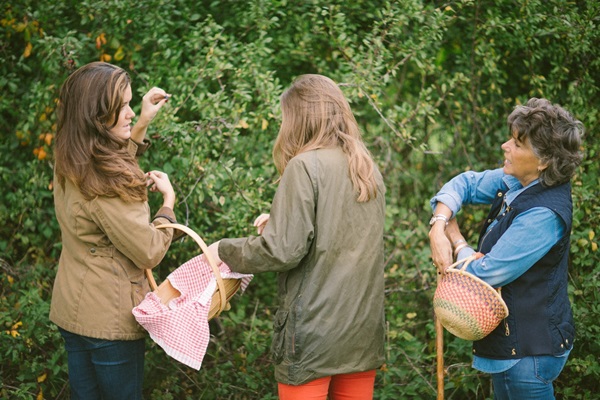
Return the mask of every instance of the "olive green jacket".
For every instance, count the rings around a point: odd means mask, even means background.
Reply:
[[[283,174],[270,211],[270,218],[261,236],[236,239],[222,239],[219,245],[219,257],[235,271],[245,273],[278,272],[278,292],[279,308],[275,316],[271,351],[276,364],[275,375],[277,381],[286,384],[299,385],[324,376],[365,371],[380,367],[384,361],[384,266],[383,239],[385,208],[385,189],[381,175],[376,171],[378,186],[377,198],[365,203],[358,203],[352,183],[349,177],[346,155],[339,148],[310,151],[300,154],[289,162]]]
[[[75,185],[67,179],[63,188],[55,178],[54,190],[55,210],[61,231],[62,248],[52,294],[50,320],[67,331],[89,337],[111,340],[133,340],[145,337],[145,330],[136,322],[131,310],[139,304],[149,290],[149,285],[144,274],[144,269],[154,267],[161,261],[169,247],[173,233],[172,229],[157,229],[150,221],[150,210],[147,202],[125,202],[121,199],[100,196],[87,201]],[[162,207],[157,214],[175,219],[173,209]],[[155,217],[154,224],[169,223],[168,218]],[[138,147],[131,140],[129,149],[134,155]]]

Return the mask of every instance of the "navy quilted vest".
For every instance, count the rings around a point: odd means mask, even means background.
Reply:
[[[572,218],[572,204],[570,183],[549,188],[545,188],[539,183],[521,193],[504,212],[500,214],[505,193],[500,191],[484,224],[480,238],[478,251],[486,254],[506,231],[516,216],[532,207],[546,207],[557,213],[566,224],[566,233],[551,250],[520,277],[502,288],[502,296],[509,309],[509,316],[489,335],[483,339],[473,343],[473,351],[476,355],[494,359],[512,359],[535,355],[560,355],[572,346],[575,332],[570,303],[567,292],[568,274],[567,276]],[[495,218],[499,222],[486,234],[487,228]]]

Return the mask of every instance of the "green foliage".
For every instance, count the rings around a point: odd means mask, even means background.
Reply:
[[[599,83],[600,5],[597,1],[535,0],[526,2],[460,0],[448,3],[422,0],[376,1],[267,0],[237,1],[148,0],[143,2],[86,0],[61,2],[17,0],[0,5],[0,179],[4,189],[0,194],[0,358],[0,398],[68,398],[66,363],[60,335],[47,318],[51,289],[61,245],[52,200],[52,149],[58,88],[72,69],[94,60],[105,60],[126,68],[133,80],[134,106],[151,86],[159,86],[174,95],[147,132],[154,142],[149,155],[141,160],[142,168],[166,171],[177,190],[177,218],[197,231],[207,241],[253,234],[251,223],[258,214],[268,211],[278,178],[270,156],[280,119],[278,100],[284,88],[300,73],[322,73],[339,82],[352,105],[368,145],[383,173],[387,184],[386,258],[387,360],[376,378],[377,399],[432,398],[435,394],[435,335],[430,304],[436,277],[430,262],[427,233],[428,199],[450,177],[465,170],[494,168],[501,160],[500,144],[507,138],[505,120],[513,106],[533,96],[546,97],[572,111],[587,127],[584,150],[587,157],[574,180],[574,217],[570,277],[570,289],[578,335],[569,362],[556,384],[559,399],[590,399],[600,390],[599,305],[600,264],[598,248],[600,183],[598,125],[600,109]],[[171,360],[148,339],[145,396],[154,399],[275,399],[276,387],[268,357],[275,292],[275,274],[256,276],[245,295],[234,298],[233,309],[210,324],[213,336],[200,373]],[[489,377],[470,368],[470,344],[446,334],[446,397],[454,399],[487,399],[492,397]],[[192,241],[177,242],[157,272],[161,278],[198,249]],[[459,218],[470,239],[474,240],[485,209],[475,207],[462,210]],[[156,211],[160,198],[151,196],[151,208]]]

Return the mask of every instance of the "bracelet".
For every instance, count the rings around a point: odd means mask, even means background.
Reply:
[[[452,245],[453,247],[459,244],[460,243],[465,243],[467,242],[463,239],[460,239],[452,243]]]
[[[458,255],[459,251],[463,249],[463,248],[470,247],[466,242],[460,245],[455,248],[453,253],[455,257]]]
[[[436,223],[434,222],[440,221],[440,220],[445,222],[445,225],[448,225],[449,221],[448,219],[445,215],[441,214],[436,214],[430,219],[429,224],[431,226],[432,226]]]
[[[170,223],[174,224],[178,222],[169,216],[162,214],[158,214],[154,216],[154,219],[161,218],[167,219]]]

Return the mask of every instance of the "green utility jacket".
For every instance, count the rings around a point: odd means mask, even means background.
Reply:
[[[276,364],[275,375],[277,381],[284,384],[299,385],[324,376],[365,371],[380,367],[384,361],[384,266],[383,239],[385,208],[385,189],[380,172],[376,171],[378,186],[377,198],[365,203],[359,203],[349,176],[347,158],[340,148],[307,151],[292,159],[287,165],[273,201],[269,220],[261,236],[236,239],[222,239],[219,246],[219,257],[235,271],[245,273],[258,273],[266,271],[277,271],[279,308],[275,316],[271,351]]]

